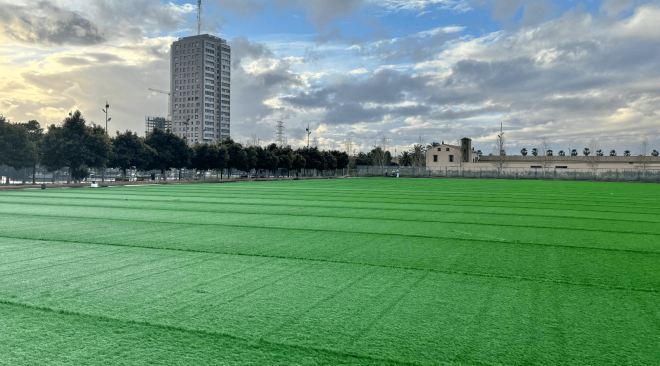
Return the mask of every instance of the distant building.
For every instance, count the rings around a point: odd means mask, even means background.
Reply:
[[[462,167],[466,169],[491,168],[499,165],[501,160],[506,168],[531,169],[575,169],[590,170],[594,168],[605,169],[639,169],[643,167],[650,169],[660,169],[660,157],[646,156],[581,156],[534,156],[508,155],[501,159],[496,155],[483,155],[471,146],[471,139],[465,137],[461,142],[461,146],[442,144],[437,147],[431,148],[426,151],[426,167],[455,168]]]
[[[163,130],[171,130],[171,121],[168,121],[165,117],[159,116],[145,116],[145,136],[152,132],[156,128]]]
[[[172,132],[178,136],[187,139],[189,144],[200,143],[214,143],[230,135],[231,51],[225,40],[208,34],[180,38],[171,45],[170,55],[171,61],[170,83],[171,99]]]

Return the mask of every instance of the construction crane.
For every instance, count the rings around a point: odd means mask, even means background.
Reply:
[[[149,88],[148,89],[148,90],[159,93],[164,94],[166,94],[168,97],[168,104],[167,121],[171,121],[171,117],[170,113],[171,107],[171,103],[170,92],[164,91],[159,89]]]

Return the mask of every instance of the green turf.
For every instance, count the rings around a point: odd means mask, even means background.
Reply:
[[[658,185],[537,181],[391,179],[344,179],[333,180],[132,187],[97,189],[0,192],[0,364],[233,364],[237,365],[432,364],[470,365],[587,364],[601,365],[654,364],[660,357],[660,213]]]

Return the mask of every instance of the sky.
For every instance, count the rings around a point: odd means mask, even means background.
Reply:
[[[504,129],[510,154],[538,146],[543,135],[548,137],[553,150],[583,149],[593,137],[604,151],[636,151],[642,138],[649,138],[652,150],[660,148],[660,1],[610,0],[246,0],[202,1],[202,32],[225,38],[232,47],[231,137],[241,142],[255,136],[265,143],[274,141],[276,121],[284,120],[286,138],[294,148],[307,145],[307,124],[322,149],[342,149],[344,139],[351,138],[358,151],[369,151],[380,137],[389,137],[392,153],[409,149],[416,141],[456,143],[462,137],[473,138],[473,147],[489,154],[500,127]],[[196,34],[197,2],[145,0],[0,0],[0,114],[18,123],[34,119],[45,125],[61,123],[71,110],[79,109],[88,121],[105,124],[104,104],[109,102],[110,134],[128,129],[144,136],[144,116],[167,114],[167,96],[147,90],[169,88],[169,45],[178,38]]]

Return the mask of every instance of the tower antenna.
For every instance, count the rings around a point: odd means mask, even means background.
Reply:
[[[279,147],[283,147],[285,143],[284,140],[284,134],[283,129],[284,131],[284,126],[283,121],[277,121],[277,130],[276,135],[277,143]]]
[[[197,20],[197,25],[198,35],[202,34],[201,33],[202,14],[202,4],[201,0],[199,0],[197,1],[198,5]]]

